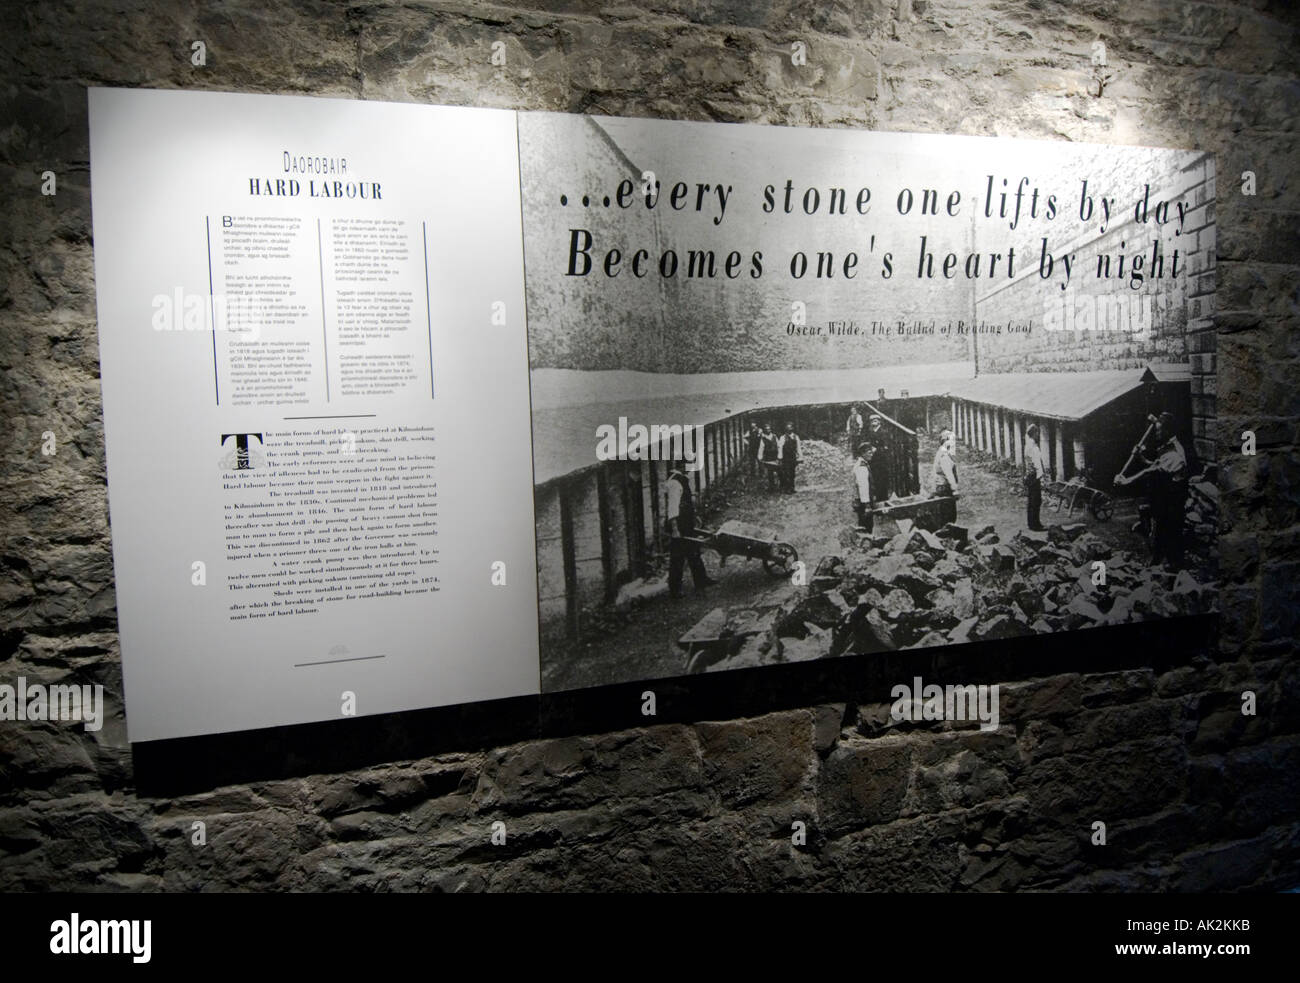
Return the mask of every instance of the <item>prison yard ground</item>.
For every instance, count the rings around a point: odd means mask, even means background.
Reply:
[[[851,458],[844,448],[806,438],[793,495],[768,489],[767,476],[738,474],[712,489],[701,522],[708,529],[732,519],[753,525],[794,546],[804,564],[805,586],[766,573],[760,561],[702,551],[706,567],[717,584],[696,591],[687,572],[681,599],[668,597],[664,557],[654,575],[624,586],[616,602],[585,612],[583,633],[576,641],[550,635],[542,643],[542,686],[548,692],[622,682],[679,676],[688,672],[688,653],[677,641],[697,624],[704,633],[746,635],[694,660],[689,671],[711,671],[907,647],[996,638],[1214,610],[1216,571],[1204,538],[1189,539],[1186,570],[1179,575],[1149,570],[1146,539],[1133,530],[1141,498],[1117,498],[1113,516],[1103,523],[1081,509],[1054,511],[1046,495],[1041,516],[1047,532],[1028,533],[1019,469],[1011,463],[965,447],[957,452],[960,484],[956,528],[933,535],[878,519],[872,536],[857,532],[850,491]],[[927,488],[937,437],[921,435],[922,474]],[[1092,561],[1107,563],[1107,586],[1092,584]]]

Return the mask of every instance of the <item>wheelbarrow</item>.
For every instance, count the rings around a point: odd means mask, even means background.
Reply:
[[[920,528],[933,532],[950,522],[955,521],[956,511],[956,497],[952,495],[931,496],[915,495],[877,503],[874,507],[865,509],[874,519],[892,519],[896,521],[911,522]]]
[[[709,612],[677,640],[676,644],[684,653],[686,674],[700,673],[708,666],[736,653],[750,637],[768,630],[772,620],[770,616],[765,621],[756,610],[742,610],[729,616],[724,608],[715,608]]]
[[[1097,521],[1106,521],[1114,514],[1114,502],[1110,495],[1085,484],[1080,476],[1076,476],[1068,481],[1055,480],[1044,483],[1043,490],[1051,501],[1050,508],[1055,512],[1060,512],[1064,506],[1067,516],[1072,516],[1076,508],[1088,511]]]
[[[696,536],[685,538],[717,553],[722,564],[731,556],[742,556],[747,559],[760,559],[767,573],[773,576],[789,576],[793,571],[798,555],[796,549],[788,543],[777,541],[775,533],[731,519],[714,530],[699,528]]]

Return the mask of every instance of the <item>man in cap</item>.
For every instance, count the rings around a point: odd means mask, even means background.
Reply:
[[[1040,517],[1042,490],[1042,483],[1047,475],[1047,468],[1039,442],[1039,427],[1032,422],[1026,429],[1026,437],[1023,456],[1024,466],[1023,480],[1027,498],[1027,526],[1030,531],[1044,531]]]
[[[801,440],[795,430],[793,422],[787,422],[785,426],[785,432],[780,439],[778,452],[780,468],[781,487],[784,492],[792,494],[795,490],[795,475],[797,464],[802,461]]]
[[[769,421],[765,422],[759,436],[759,451],[758,455],[760,469],[767,472],[768,477],[767,488],[771,490],[777,487],[780,450],[780,442]]]
[[[871,532],[874,527],[874,516],[871,510],[876,502],[871,477],[871,462],[877,451],[874,445],[867,442],[861,442],[856,449],[857,455],[852,469],[853,507],[857,516],[859,528]]]
[[[745,473],[752,478],[757,474],[759,466],[759,454],[761,446],[761,431],[756,421],[751,421],[749,429],[744,436],[744,455],[746,464]]]
[[[696,535],[696,518],[691,487],[682,461],[674,460],[667,481],[666,531],[669,537],[669,549],[670,553],[668,583],[670,596],[681,597],[684,566],[689,563],[696,590],[702,592],[707,585],[716,582],[708,576],[700,552],[700,545],[688,538]]]
[[[954,497],[960,492],[955,459],[956,441],[954,432],[950,429],[944,429],[940,435],[940,442],[934,458],[932,472],[933,493],[935,497]],[[956,522],[956,501],[951,499],[945,504],[944,513],[940,517],[944,523]]]
[[[891,477],[891,456],[888,444],[889,436],[885,430],[882,416],[873,413],[869,418],[868,425],[862,441],[870,445],[875,449],[869,460],[873,501],[884,501],[889,498],[892,486]]]
[[[862,414],[861,407],[855,404],[851,409],[846,424],[846,434],[848,441],[848,449],[856,454],[856,449],[860,443],[866,424]]]

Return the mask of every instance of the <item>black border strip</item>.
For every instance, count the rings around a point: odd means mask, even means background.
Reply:
[[[994,684],[1073,673],[1095,673],[1147,668],[1158,671],[1217,660],[1219,614],[1208,614],[995,641],[852,656],[604,686],[587,689],[313,723],[132,744],[136,785],[140,795],[169,797],[223,786],[353,770],[456,751],[480,750],[532,740],[599,733],[660,724],[736,719],[828,703],[888,702],[891,687],[919,675],[928,683]],[[641,715],[642,693],[655,692],[656,716]]]

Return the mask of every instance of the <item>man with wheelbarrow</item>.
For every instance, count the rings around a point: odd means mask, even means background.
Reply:
[[[666,529],[669,539],[669,567],[668,584],[670,597],[681,598],[684,567],[689,563],[696,591],[703,591],[707,585],[716,582],[708,575],[701,556],[700,545],[691,538],[696,536],[696,515],[690,483],[682,461],[673,461],[667,481]]]

